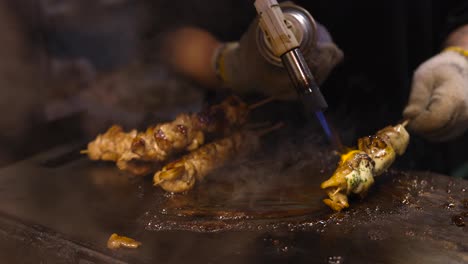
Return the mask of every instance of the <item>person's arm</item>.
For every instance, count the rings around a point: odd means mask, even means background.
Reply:
[[[259,93],[275,97],[279,99],[293,99],[296,95],[286,71],[283,67],[274,65],[266,60],[259,52],[256,41],[258,26],[258,20],[254,20],[238,42],[221,43],[211,34],[201,29],[193,28],[183,28],[168,35],[163,53],[169,63],[176,70],[206,87],[216,88],[223,87],[232,89],[235,93]],[[316,34],[318,41],[313,43],[309,53],[304,55],[314,76],[319,83],[325,80],[330,72],[341,60],[343,56],[342,52],[333,42],[325,27],[318,25]]]
[[[212,59],[217,49],[222,46],[222,43],[214,36],[211,33],[199,28],[191,27],[185,27],[165,35],[165,42],[163,46],[162,55],[165,61],[177,71],[207,88],[214,88],[221,85],[221,80],[217,78],[216,73],[212,65],[213,64]]]
[[[462,48],[468,50],[468,24],[463,26],[462,26],[455,30],[448,36],[446,41],[445,44],[446,47],[453,46],[461,47]]]

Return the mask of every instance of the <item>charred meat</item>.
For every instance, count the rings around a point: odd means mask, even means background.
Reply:
[[[102,135],[98,135],[95,140],[89,143],[87,150],[83,152],[88,154],[89,158],[93,160],[98,160],[115,161],[120,169],[133,171],[141,173],[147,171],[146,167],[136,167],[130,162],[134,160],[152,162],[159,162],[167,160],[171,155],[186,150],[190,151],[196,149],[204,143],[205,139],[205,133],[219,133],[224,134],[230,131],[234,128],[242,125],[246,122],[250,108],[239,97],[231,96],[218,105],[215,105],[202,112],[194,114],[180,114],[174,121],[149,127],[145,132],[139,132],[132,130],[126,134],[120,126],[115,125]]]
[[[159,185],[165,190],[169,192],[183,192],[192,189],[196,181],[200,181],[211,172],[224,165],[227,161],[253,151],[258,145],[258,135],[251,132],[236,132],[230,136],[213,142],[197,149],[177,160],[168,164],[159,171],[155,173],[153,180],[155,186]]]
[[[403,155],[409,142],[409,135],[404,126],[400,124],[395,126],[389,126],[377,132],[376,135],[360,138],[358,141],[358,150],[353,150],[343,155],[342,156],[337,168],[331,177],[326,181],[321,184],[321,188],[325,190],[329,198],[323,200],[324,203],[336,211],[340,211],[345,208],[349,207],[348,200],[348,196],[352,193],[357,194],[364,197],[374,182],[374,177],[378,176],[385,172],[393,163],[397,155]]]
[[[108,249],[117,249],[122,247],[134,249],[139,247],[140,245],[141,247],[141,242],[139,242],[131,238],[123,236],[119,236],[118,234],[114,233],[109,237],[107,244]]]
[[[86,153],[91,160],[117,161],[120,158],[121,154],[131,148],[133,138],[136,137],[138,132],[136,130],[132,130],[128,133],[124,132],[122,127],[117,125],[113,125],[103,134],[98,135],[95,140],[89,143],[86,151],[82,153]]]

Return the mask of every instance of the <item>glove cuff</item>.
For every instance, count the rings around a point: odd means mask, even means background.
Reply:
[[[239,43],[237,42],[227,42],[222,45],[216,49],[212,58],[212,67],[214,70],[217,78],[224,83],[226,83],[228,78],[226,70],[226,55],[239,47]]]
[[[461,47],[457,46],[450,46],[448,47],[443,50],[444,52],[447,51],[453,51],[463,56],[468,59],[468,50],[465,49]]]

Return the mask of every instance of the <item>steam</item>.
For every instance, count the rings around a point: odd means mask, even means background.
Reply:
[[[146,125],[171,119],[178,113],[195,111],[201,109],[202,95],[201,90],[173,73],[161,65],[146,65],[135,63],[108,74],[101,74],[93,81],[78,92],[54,101],[54,104],[49,104],[47,108],[48,117],[60,116],[65,113],[76,112],[84,112],[82,120],[82,126],[85,133],[90,138],[103,131],[114,124],[119,124],[128,129],[133,128],[142,128]]]
[[[232,196],[232,200],[247,200],[250,204],[254,204],[256,199],[262,197],[255,197],[256,194],[261,194],[276,189],[280,189],[286,187],[300,187],[311,181],[318,182],[323,175],[324,169],[327,165],[324,163],[334,156],[330,149],[323,149],[326,143],[326,139],[318,133],[296,135],[291,131],[291,127],[286,127],[284,131],[274,132],[266,138],[262,138],[260,150],[244,159],[236,161],[211,177],[214,178],[218,175],[233,181],[235,186]]]
[[[166,195],[162,200],[160,190],[155,191],[153,201],[148,210],[140,219],[149,230],[174,229],[185,229],[201,231],[219,230],[267,228],[283,217],[292,219],[303,216],[323,212],[321,200],[324,194],[320,188],[320,182],[329,177],[335,166],[338,157],[322,135],[319,127],[309,127],[303,130],[294,130],[292,126],[288,126],[279,131],[275,131],[261,139],[260,149],[250,155],[233,160],[220,169],[210,174],[202,181],[197,182],[194,189],[185,194]]]

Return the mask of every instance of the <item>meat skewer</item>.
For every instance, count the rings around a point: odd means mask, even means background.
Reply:
[[[348,196],[352,193],[357,194],[364,197],[374,182],[374,177],[378,176],[385,172],[393,163],[397,155],[403,155],[409,142],[409,135],[405,128],[406,122],[395,126],[389,126],[379,131],[374,135],[361,138],[358,141],[358,150],[352,150],[342,156],[337,168],[331,177],[326,181],[321,184],[321,188],[325,190],[329,197],[323,200],[324,203],[336,211],[340,211],[345,208],[349,207],[348,200]]]
[[[216,169],[222,167],[229,160],[245,155],[252,152],[258,148],[259,138],[268,133],[281,127],[282,123],[265,130],[256,132],[246,131],[235,132],[231,136],[220,139],[197,149],[177,160],[168,164],[159,171],[155,173],[153,180],[155,186],[159,185],[165,190],[169,192],[183,192],[192,189],[196,181],[201,181],[210,173]]]
[[[155,127],[154,129],[146,132],[145,136],[137,136],[132,143],[132,152],[138,154],[142,160],[151,160],[158,159],[165,160],[167,156],[185,150],[191,151],[196,149],[204,143],[205,139],[205,133],[213,133],[226,134],[231,132],[234,128],[238,128],[246,123],[250,111],[271,101],[274,98],[268,98],[249,106],[238,97],[234,96],[230,96],[220,104],[213,106],[208,109],[197,114],[188,115],[184,114],[179,115],[174,122],[163,124]],[[158,147],[165,154],[159,155],[155,152]],[[158,146],[153,148],[154,152],[151,151],[151,146]],[[147,142],[143,145],[142,140]]]
[[[80,151],[83,154],[87,154],[91,160],[118,161],[120,157],[120,153],[124,153],[131,148],[133,138],[137,136],[137,131],[134,129],[126,133],[121,126],[113,125],[103,134],[97,136],[95,140],[88,144],[87,150]],[[135,175],[143,175],[148,173],[155,169],[155,164],[150,162],[133,161],[129,162],[121,163],[119,167],[123,170],[127,171]]]
[[[231,96],[218,105],[215,105],[202,112],[194,114],[180,114],[174,121],[150,127],[144,132],[139,133],[135,130],[125,133],[121,127],[114,125],[105,133],[97,136],[95,140],[89,143],[87,150],[81,152],[88,154],[89,158],[93,160],[104,160],[117,162],[117,166],[123,170],[135,170],[135,165],[131,161],[135,160],[142,161],[155,162],[167,160],[173,154],[186,150],[190,151],[197,148],[205,142],[205,133],[227,133],[233,128],[241,126],[246,123],[249,112],[253,109],[271,101],[274,98],[268,98],[248,107],[239,97]],[[140,171],[146,171],[145,168]]]
[[[83,150],[79,153],[87,154],[90,159],[93,160],[116,161],[120,158],[121,154],[131,147],[133,138],[137,136],[138,131],[134,129],[129,132],[125,132],[121,126],[117,125],[113,125],[103,134],[99,134],[96,139],[89,143],[86,150]]]

